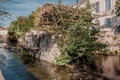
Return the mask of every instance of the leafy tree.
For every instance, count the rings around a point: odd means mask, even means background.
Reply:
[[[41,9],[47,8],[45,7],[41,8],[39,12],[39,10],[37,10],[37,14],[35,11],[37,17],[34,18],[40,18],[39,23],[46,22],[46,21],[50,23],[44,25],[46,25],[52,26],[51,27],[50,30],[53,30],[55,31],[56,39],[57,42],[59,46],[61,51],[61,55],[56,59],[58,65],[65,65],[69,63],[75,62],[76,63],[80,63],[80,62],[88,64],[93,64],[93,63],[95,59],[95,55],[93,53],[96,51],[101,51],[105,49],[106,45],[100,43],[96,41],[96,38],[99,31],[95,28],[93,27],[95,26],[92,22],[92,21],[94,18],[95,17],[91,14],[93,9],[92,7],[93,7],[88,0],[87,4],[85,8],[76,9],[72,7],[68,6],[61,5],[61,6],[54,4],[49,3],[45,4],[46,6],[50,7],[50,9],[49,11],[45,11],[44,13],[40,15],[39,13],[43,10]],[[47,27],[45,26],[41,28],[43,28],[49,31],[49,29],[45,28]],[[37,27],[40,27],[45,24],[42,24]],[[37,16],[38,15],[38,13],[40,17]],[[40,20],[42,19],[43,21]]]
[[[7,45],[12,46],[17,46],[18,41],[16,36],[15,33],[16,32],[8,32]]]
[[[11,22],[10,27],[8,29],[9,32],[15,32],[17,24],[17,21],[13,21],[15,22]]]
[[[33,24],[34,16],[33,15],[29,15],[28,17],[21,16],[17,18],[17,20],[12,22],[10,25],[10,27],[8,29],[9,32],[14,32],[17,38],[20,37],[18,38],[23,38],[24,40],[25,33],[30,30],[30,29],[34,27],[34,22]]]
[[[55,31],[56,38],[56,42],[57,42],[61,51],[61,55],[56,59],[58,65],[65,65],[69,63],[80,63],[93,64],[95,57],[94,53],[97,51],[101,51],[105,49],[106,45],[102,44],[98,42],[97,42],[96,38],[99,31],[95,28],[93,27],[95,26],[92,22],[92,21],[94,18],[95,17],[91,14],[92,12],[92,7],[88,0],[88,3],[86,7],[84,8],[79,9],[75,9],[71,7],[62,5],[61,6],[54,4],[47,3],[46,5],[48,6],[46,11],[44,13],[40,14],[42,10],[44,11],[44,6],[43,8],[40,8],[33,14],[28,17],[20,17],[15,21],[11,23],[11,27],[8,29],[11,31],[15,31],[17,28],[17,24],[19,24],[19,29],[21,32],[25,32],[31,29],[34,25],[33,21],[34,21],[35,17],[36,18],[40,20],[36,22],[40,25],[38,27],[45,25],[45,26],[41,28],[48,30],[49,33],[49,29],[46,28],[46,25],[47,25],[51,26],[50,30],[51,29]],[[46,24],[39,24],[39,23],[43,23],[42,22]],[[45,23],[48,22],[50,23]]]
[[[95,28],[93,27],[95,26],[92,22],[92,21],[94,18],[94,16],[92,14],[92,4],[91,6],[88,0],[88,3],[86,7],[84,8],[79,9],[76,11],[78,12],[77,14],[73,12],[76,12],[75,10],[71,8],[71,11],[74,11],[70,13],[72,14],[70,17],[69,12],[70,14],[69,9],[62,11],[64,9],[61,9],[61,10],[58,8],[60,10],[60,14],[62,19],[61,18],[62,23],[61,25],[57,24],[60,26],[59,29],[55,29],[57,30],[58,37],[57,35],[57,41],[62,53],[60,57],[58,58],[57,59],[57,64],[60,65],[67,65],[65,64],[73,62],[76,63],[85,63],[90,65],[95,63],[93,63],[95,59],[95,57],[94,52],[98,51],[102,51],[104,50],[106,46],[105,44],[101,44],[100,42],[97,42],[96,37],[99,31]],[[60,8],[62,8],[61,6]],[[67,16],[67,20],[66,18]]]
[[[33,15],[29,15],[29,17],[26,17],[22,16],[18,17],[16,21],[13,21],[10,25],[9,30],[8,28],[9,32],[25,32],[29,30],[33,27],[34,27],[34,22],[33,24],[34,16]]]
[[[116,3],[115,7],[116,9],[116,15],[119,16],[120,16],[120,0],[117,0]]]

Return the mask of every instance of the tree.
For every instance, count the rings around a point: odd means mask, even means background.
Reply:
[[[33,14],[29,15],[28,17],[24,16],[19,16],[16,21],[11,22],[10,27],[8,29],[9,32],[13,32],[18,36],[23,38],[25,34],[25,32],[29,31],[33,26],[34,28],[34,23],[33,22],[34,18]]]
[[[116,3],[115,7],[116,11],[116,15],[119,16],[120,16],[120,0],[117,0]]]
[[[92,14],[92,7],[91,9],[92,5],[91,5],[88,0],[88,3],[86,7],[85,8],[77,9],[77,15],[74,10],[75,9],[69,8],[72,10],[69,12],[69,9],[63,10],[62,8],[61,10],[58,8],[60,10],[60,14],[62,18],[62,25],[58,25],[60,26],[59,29],[55,29],[57,30],[58,37],[57,35],[57,41],[62,53],[57,59],[57,64],[60,65],[65,65],[69,63],[79,63],[77,64],[83,63],[83,64],[85,63],[91,65],[93,65],[95,60],[95,57],[94,52],[99,51],[103,51],[105,49],[106,45],[99,42],[97,42],[96,37],[99,31],[99,30],[93,27],[95,26],[92,22],[92,21],[94,18],[94,16]],[[69,13],[71,13],[72,14],[70,17]],[[69,17],[67,16],[68,14],[69,16]],[[74,12],[71,12],[72,11]]]
[[[55,35],[57,35],[56,38],[56,40],[58,44],[61,51],[61,55],[56,59],[58,65],[65,65],[69,63],[80,63],[93,64],[93,63],[95,59],[95,55],[93,53],[96,51],[101,51],[105,49],[106,45],[100,43],[96,41],[96,37],[99,31],[95,28],[93,27],[95,26],[92,22],[94,18],[94,16],[92,14],[92,6],[88,0],[86,7],[78,9],[73,8],[73,7],[61,5],[59,7],[59,3],[58,5],[49,3],[45,4],[51,7],[50,11],[46,11],[45,13],[41,14],[42,15],[38,18],[41,18],[41,16],[44,21],[43,22],[46,22],[46,19],[49,23],[50,24],[46,24],[51,26],[50,30],[53,30],[54,30]],[[45,28],[47,27],[45,25],[43,28],[49,31],[49,29]],[[82,61],[84,58],[84,62]],[[38,15],[40,13],[39,11]],[[42,23],[41,26],[43,25]],[[39,21],[41,22],[43,21]],[[43,8],[44,10],[44,7]]]
[[[18,41],[16,36],[15,33],[16,32],[8,32],[7,43],[8,46],[17,46]]]

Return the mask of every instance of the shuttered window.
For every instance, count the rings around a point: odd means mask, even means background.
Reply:
[[[95,5],[95,9],[97,10],[95,10],[97,14],[99,11],[99,2],[96,2]]]
[[[105,0],[106,11],[110,10],[111,8],[111,0]]]

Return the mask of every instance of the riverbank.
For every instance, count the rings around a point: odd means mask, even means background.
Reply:
[[[88,66],[83,65],[83,67],[75,67],[72,65],[60,67],[61,66],[56,66],[52,64],[45,61],[41,60],[40,61],[32,58],[30,57],[23,58],[27,61],[25,63],[26,69],[30,72],[38,78],[38,80],[82,80],[80,79],[85,80],[110,80],[115,79],[113,80],[118,80],[120,79],[120,75],[119,73],[120,69],[119,67],[120,63],[119,61],[120,57],[116,56],[107,56],[99,55],[97,58],[96,63],[96,67],[92,69],[87,67]],[[33,61],[31,61],[29,62],[29,60],[31,60]],[[27,60],[25,59],[28,59],[28,62]]]
[[[79,66],[79,68],[71,66],[72,65],[68,66],[62,66],[64,67],[57,66],[45,61],[41,60],[39,61],[30,57],[31,56],[26,56],[25,58],[25,55],[23,59],[22,57],[23,62],[25,65],[28,71],[32,73],[38,80],[81,80],[79,79],[86,80],[90,80],[99,79],[99,78],[89,72],[83,68],[80,68]]]
[[[38,80],[81,80],[79,79],[86,80],[95,80],[93,79],[100,80],[105,80],[103,79],[112,80],[110,79],[119,80],[120,78],[120,67],[119,69],[120,61],[119,63],[120,56],[112,55],[108,55],[110,56],[106,55],[102,54],[103,55],[95,55],[97,56],[96,63],[96,67],[93,69],[91,69],[84,65],[83,67],[75,67],[72,65],[62,67],[58,66],[56,66],[48,62],[41,60],[36,59],[29,55],[25,55],[21,57],[23,59],[21,59],[25,65],[28,71],[34,75],[35,75],[36,78],[38,78]]]
[[[66,67],[62,67],[56,66],[46,62],[42,61],[41,62],[37,62],[31,66],[31,64],[27,64],[26,66],[27,70],[31,72],[31,73],[35,75],[35,77],[36,77],[40,80],[40,79],[45,80],[101,80],[105,79],[109,80],[111,79],[107,77],[103,75],[102,75],[99,73],[95,73],[91,71],[90,73],[89,71],[82,69],[84,68],[73,69]],[[46,65],[48,66],[45,66]]]

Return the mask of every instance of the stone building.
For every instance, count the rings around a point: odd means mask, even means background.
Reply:
[[[95,5],[95,11],[94,9],[93,14],[98,15],[99,15],[94,21],[94,22],[98,22],[101,26],[110,27],[111,27],[112,18],[116,16],[115,12],[115,8],[116,0],[91,0],[89,1]]]
[[[118,17],[116,17],[115,10],[116,0],[90,0],[90,3],[94,5],[94,9],[92,13],[92,14],[96,15],[96,17],[93,21],[93,23],[97,23],[99,26],[101,32],[100,33],[100,37],[99,35],[98,41],[99,41],[108,45],[108,49],[110,53],[113,53],[120,52],[120,48],[119,44],[120,46],[119,40],[120,42],[120,35],[118,34],[120,31],[120,18]],[[88,0],[83,0],[77,4],[73,5],[74,8],[77,8],[78,6],[79,9],[85,7],[87,3]]]
[[[95,9],[93,10],[92,14],[94,14],[98,16],[92,21],[95,23],[99,23],[100,26],[111,27],[113,19],[112,21],[112,18],[116,16],[115,12],[115,8],[116,0],[90,0],[90,3],[93,4]],[[77,8],[82,8],[86,6],[88,0],[83,0],[77,4],[73,5],[74,8],[79,7]]]
[[[5,42],[7,37],[8,32],[7,28],[1,27],[0,25],[0,42]]]

